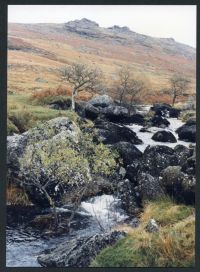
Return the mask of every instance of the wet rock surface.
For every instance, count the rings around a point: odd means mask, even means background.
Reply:
[[[155,116],[151,118],[149,124],[152,126],[163,128],[168,127],[170,124],[170,122],[165,118],[161,116],[157,115],[155,115]]]
[[[155,133],[152,137],[152,138],[154,141],[163,142],[173,142],[171,143],[177,142],[177,141],[175,137],[171,132],[167,131],[162,130],[164,131],[159,131]]]
[[[194,118],[189,119],[186,123],[187,124],[185,124],[176,130],[176,131],[178,135],[180,140],[188,141],[191,142],[195,142],[196,140],[196,119]]]
[[[124,126],[121,126],[110,122],[106,122],[101,120],[97,120],[95,123],[95,127],[97,130],[98,136],[98,140],[103,142],[105,144],[113,144],[121,141],[133,143],[131,144],[141,144],[142,142],[142,140],[138,138],[135,132],[134,132],[130,129]]]
[[[155,114],[160,116],[167,117],[178,118],[180,114],[181,110],[179,109],[174,108],[170,105],[165,103],[162,104],[158,103],[156,104],[154,104],[152,108],[151,106],[151,110],[155,112]]]
[[[38,257],[38,261],[42,267],[88,267],[91,261],[97,254],[101,250],[107,246],[112,245],[122,238],[126,235],[124,232],[115,231],[110,233],[100,234],[83,238],[74,239],[60,245],[56,248],[47,253],[42,254]]]
[[[123,162],[125,166],[130,164],[135,160],[141,157],[142,157],[142,153],[136,146],[131,143],[127,142],[120,142],[122,141],[115,143],[113,146],[114,149],[117,150],[123,160]]]

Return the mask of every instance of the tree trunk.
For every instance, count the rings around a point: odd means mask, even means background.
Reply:
[[[176,98],[176,95],[173,95],[172,108],[174,106]]]
[[[54,203],[54,202],[48,193],[43,187],[42,189],[45,195],[49,201],[50,206],[53,208],[53,213],[55,221],[55,229],[57,230],[59,222],[58,223],[58,218],[55,204]]]
[[[75,90],[73,90],[72,95],[72,102],[71,107],[72,111],[75,111]]]

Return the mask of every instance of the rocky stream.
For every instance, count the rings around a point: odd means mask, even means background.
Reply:
[[[6,256],[6,263],[7,267],[28,267],[51,266],[87,266],[89,263],[89,259],[84,262],[75,256],[84,256],[83,252],[88,252],[90,246],[95,248],[97,252],[107,244],[111,244],[126,234],[118,232],[111,232],[113,227],[124,222],[130,223],[130,220],[134,221],[134,216],[130,214],[129,210],[124,203],[129,200],[128,196],[125,202],[126,195],[121,197],[113,194],[109,194],[102,193],[82,201],[71,224],[71,232],[53,236],[43,235],[39,231],[29,224],[29,221],[33,219],[35,215],[40,215],[41,211],[35,210],[34,206],[28,208],[29,211],[22,212],[16,217],[17,211],[8,206],[8,222],[6,232],[7,243]],[[190,144],[194,145],[194,141],[182,139],[175,131],[185,124],[179,119],[167,116],[165,120],[169,122],[169,126],[151,126],[147,127],[143,124],[135,123],[122,125],[122,121],[119,125],[124,127],[134,132],[141,141],[136,143],[137,151],[134,155],[136,154],[137,160],[131,161],[132,153],[128,154],[128,158],[124,157],[125,167],[121,169],[123,178],[126,182],[122,184],[122,191],[129,187],[129,179],[131,184],[135,184],[130,191],[134,189],[134,196],[141,201],[142,198],[149,197],[148,193],[143,192],[143,186],[129,175],[134,175],[138,162],[141,168],[139,176],[140,181],[144,180],[144,186],[148,186],[152,179],[153,188],[159,185],[160,175],[165,180],[161,170],[171,167],[179,167],[182,155],[185,154],[183,160],[191,157],[193,152],[189,152]],[[153,165],[152,159],[152,147],[156,148],[156,155],[163,154],[164,166]],[[152,138],[154,134],[161,132],[161,136],[165,137],[163,131],[174,134],[171,141],[161,139],[157,141]],[[65,205],[57,207],[57,211],[64,216],[71,211],[69,206]],[[146,114],[149,110],[151,106],[141,106],[136,114]],[[175,162],[171,159],[174,155],[173,151],[176,146],[181,146],[179,154],[180,158],[177,156]],[[9,152],[14,149],[16,153],[17,141],[8,137],[8,141],[11,142]],[[67,261],[62,257],[63,251],[61,244],[65,245],[65,250],[68,254]],[[191,173],[187,171],[192,171],[191,166],[186,168],[186,174],[181,173],[186,179]],[[93,118],[97,111],[89,108]],[[42,213],[47,213],[49,208],[45,208]],[[10,165],[14,164],[11,158],[8,164]],[[122,157],[124,145],[121,145]],[[181,162],[181,168],[185,164]],[[170,191],[169,185],[166,190]],[[122,143],[129,141],[125,139]],[[97,240],[100,241],[97,247]],[[167,159],[164,157],[167,153]],[[167,146],[169,149],[164,150]],[[106,144],[110,144],[109,140]],[[148,165],[149,161],[152,165]],[[79,249],[75,248],[79,245]],[[105,138],[105,133],[102,137]],[[137,220],[135,226],[137,226]]]

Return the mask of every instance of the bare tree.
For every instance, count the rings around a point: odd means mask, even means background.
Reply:
[[[117,92],[118,94],[120,106],[123,103],[125,96],[130,89],[131,81],[131,71],[129,66],[123,66],[118,72],[118,78],[119,78],[116,83],[117,85]]]
[[[145,82],[143,80],[134,78],[130,80],[130,86],[127,92],[128,96],[129,100],[128,98],[129,110],[129,115],[131,111],[131,109],[136,99],[136,97],[141,96],[141,94],[143,94],[147,88],[146,89]]]
[[[170,79],[170,88],[165,89],[164,93],[168,94],[168,95],[172,96],[172,105],[173,107],[175,103],[177,98],[180,97],[187,96],[187,92],[189,85],[192,82],[183,75],[179,74],[174,74]]]
[[[97,90],[100,85],[102,76],[102,71],[96,68],[91,68],[85,64],[73,63],[71,66],[64,68],[63,73],[63,80],[66,80],[73,87],[72,94],[72,107],[71,105],[72,110],[75,110],[75,98],[79,92],[84,90],[89,91],[93,91]]]
[[[124,102],[126,102],[129,106],[129,113],[137,96],[138,96],[145,91],[145,87],[146,89],[144,80],[141,79],[133,75],[133,74],[130,67],[128,66],[123,66],[118,72],[118,79],[115,84],[116,86],[117,84],[116,92],[117,90],[117,95],[119,99],[120,105]]]

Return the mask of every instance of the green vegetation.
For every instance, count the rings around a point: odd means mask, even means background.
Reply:
[[[144,211],[141,216],[141,223],[139,227],[134,229],[129,227],[123,226],[119,229],[129,232],[127,236],[119,241],[114,245],[108,247],[101,251],[93,261],[90,266],[95,267],[187,267],[194,266],[195,246],[195,225],[194,208],[192,207],[182,205],[178,205],[167,199],[162,200],[158,200],[154,202],[150,202],[145,206]],[[150,218],[154,218],[160,226],[160,229],[158,233],[149,233],[145,231],[145,227]]]
[[[34,127],[43,121],[47,121],[57,117],[63,116],[68,117],[73,121],[77,121],[77,115],[73,113],[75,112],[63,110],[57,110],[51,109],[46,106],[42,106],[37,104],[36,102],[31,99],[30,95],[24,94],[11,94],[13,95],[8,95],[8,125],[7,132],[8,130],[8,135],[12,135],[14,133],[21,133],[29,129]]]
[[[18,128],[14,125],[12,121],[7,118],[7,134],[9,135],[13,135],[15,133],[19,133],[19,132]]]
[[[32,104],[35,105],[43,105],[41,106],[52,104],[57,102],[64,103],[69,103],[70,106],[71,102],[71,98],[65,95],[52,95],[48,96],[40,97],[32,99]]]
[[[195,117],[196,117],[196,112],[191,110],[192,111],[187,111],[183,112],[182,116],[181,117],[181,118],[183,122],[187,122],[188,120],[189,119]]]

